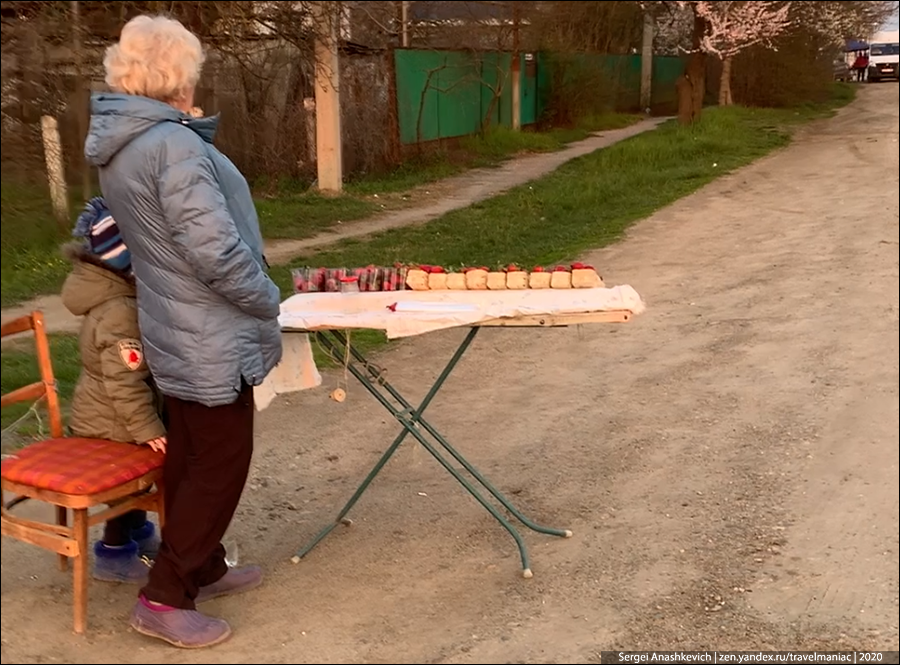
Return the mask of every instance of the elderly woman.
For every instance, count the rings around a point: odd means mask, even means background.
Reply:
[[[253,390],[280,360],[279,290],[266,274],[261,234],[249,186],[238,170],[212,143],[218,119],[195,117],[193,96],[205,55],[198,39],[177,21],[164,17],[139,16],[124,26],[118,43],[108,49],[104,61],[106,80],[113,92],[94,95],[85,155],[98,168],[103,194],[131,253],[136,284],[143,352],[165,400],[170,419],[164,473],[167,517],[160,550],[130,618],[134,630],[181,647],[204,647],[226,640],[232,631],[225,621],[200,614],[194,604],[218,596],[245,591],[262,583],[259,568],[228,568],[221,542],[241,497],[252,457],[254,417]]]

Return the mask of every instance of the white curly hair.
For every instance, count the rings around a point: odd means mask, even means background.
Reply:
[[[183,97],[196,86],[206,57],[200,40],[177,20],[163,16],[140,15],[130,20],[123,28],[118,42],[107,49],[104,60],[105,76],[106,83],[115,91],[134,95],[138,95],[170,103]]]

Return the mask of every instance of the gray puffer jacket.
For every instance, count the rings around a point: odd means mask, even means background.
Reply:
[[[280,291],[267,275],[258,220],[248,184],[238,169],[212,145],[218,117],[195,119],[161,102],[133,95],[102,93],[92,97],[92,116],[85,148],[86,159],[99,169],[102,192],[131,255],[136,280],[140,327],[147,362],[162,394],[214,407],[235,402],[243,382],[258,386],[281,358]]]

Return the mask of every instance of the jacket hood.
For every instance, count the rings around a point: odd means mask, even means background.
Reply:
[[[168,104],[145,97],[118,93],[95,93],[91,100],[91,120],[85,144],[85,157],[90,164],[97,167],[102,167],[108,164],[116,154],[132,141],[156,125],[166,122],[176,122],[192,129],[207,142],[212,143],[218,126],[219,116],[195,118],[174,108]]]
[[[96,307],[112,299],[123,297],[136,297],[136,288],[133,280],[124,274],[99,265],[87,251],[76,242],[63,247],[63,255],[73,262],[73,269],[64,282],[61,294],[62,303],[74,316],[83,316]]]

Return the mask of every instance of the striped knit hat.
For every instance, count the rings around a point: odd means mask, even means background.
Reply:
[[[106,206],[104,199],[100,197],[94,197],[86,205],[84,210],[79,217],[72,236],[84,239],[86,248],[103,263],[116,270],[131,273],[131,255],[121,236],[117,225]]]

